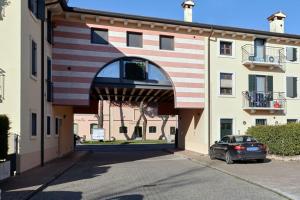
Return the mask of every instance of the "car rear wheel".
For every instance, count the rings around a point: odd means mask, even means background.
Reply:
[[[209,156],[211,160],[215,160],[216,158],[213,151],[214,150],[210,150],[209,152]]]
[[[234,163],[232,159],[231,155],[229,151],[227,151],[225,156],[225,160],[227,164],[233,164]]]

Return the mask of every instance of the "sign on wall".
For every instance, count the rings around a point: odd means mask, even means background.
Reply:
[[[92,140],[100,140],[104,141],[105,139],[105,130],[100,128],[93,128],[92,131]]]

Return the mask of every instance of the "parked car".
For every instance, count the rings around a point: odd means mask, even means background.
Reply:
[[[233,135],[223,137],[220,141],[216,141],[214,145],[211,146],[209,151],[209,155],[212,160],[218,158],[216,159],[221,159],[226,161],[227,164],[231,164],[235,161],[242,160],[246,161],[247,160],[255,160],[258,162],[264,162],[266,158],[267,151],[267,147],[265,144],[259,143],[256,139],[251,136]]]

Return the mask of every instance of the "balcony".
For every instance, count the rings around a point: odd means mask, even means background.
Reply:
[[[265,93],[261,92],[254,92],[244,91],[243,94],[243,109],[246,111],[251,111],[249,112],[254,113],[257,111],[268,111],[271,113],[275,113],[275,112],[284,114],[286,110],[286,100],[283,92],[269,92]]]
[[[242,64],[252,69],[256,67],[269,67],[270,70],[276,69],[281,71],[285,71],[285,62],[286,60],[284,48],[274,47],[261,47],[264,49],[259,49],[264,52],[262,53],[257,53],[257,48],[253,45],[249,44],[242,46]]]

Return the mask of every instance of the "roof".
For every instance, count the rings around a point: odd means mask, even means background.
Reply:
[[[280,12],[275,13],[266,19],[268,19],[270,21],[274,20],[276,17],[279,18],[286,18],[287,17],[282,11],[278,11]]]
[[[294,39],[299,39],[300,41],[300,35],[283,33],[279,33],[259,30],[242,28],[226,26],[222,26],[218,25],[208,24],[192,22],[188,22],[176,20],[160,18],[152,17],[141,16],[128,14],[117,13],[97,10],[84,9],[75,7],[69,7],[67,4],[66,0],[60,0],[60,3],[62,7],[65,11],[70,12],[85,14],[97,15],[114,18],[122,18],[132,20],[140,20],[150,22],[158,23],[162,23],[181,26],[186,26],[217,30],[226,31],[231,31],[235,32],[253,34],[269,36],[276,37],[280,37]]]

